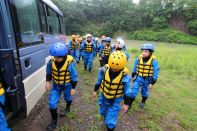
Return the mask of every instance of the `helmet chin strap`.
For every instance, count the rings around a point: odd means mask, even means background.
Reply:
[[[122,51],[122,48],[118,48],[120,47],[116,48],[117,51]]]
[[[115,73],[120,72],[120,70],[116,70],[112,68],[110,68],[112,72],[117,72]]]
[[[141,58],[145,61],[148,61],[152,55],[152,52],[148,57],[145,57]]]
[[[65,55],[64,58],[65,61],[67,59],[67,55]]]

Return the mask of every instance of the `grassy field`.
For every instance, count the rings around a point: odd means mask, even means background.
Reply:
[[[197,83],[197,46],[162,43],[154,43],[156,49],[155,54],[159,62],[160,68],[159,78],[156,84],[150,94],[150,97],[144,110],[141,110],[138,106],[141,99],[140,94],[139,94],[130,111],[126,115],[121,112],[120,111],[118,125],[116,131],[128,131],[132,130],[136,131],[141,130],[149,130],[153,131],[162,130],[166,131],[170,130],[175,131],[187,130],[196,131],[197,129],[197,89],[196,91]],[[56,131],[101,131],[106,130],[102,117],[98,113],[98,108],[97,101],[92,99],[91,95],[97,78],[97,73],[99,66],[98,58],[95,58],[94,63],[94,67],[92,73],[83,70],[82,60],[80,64],[76,64],[76,68],[79,74],[79,79],[77,87],[77,92],[75,96],[72,108],[72,112],[68,114],[66,118],[58,118],[58,127]],[[14,129],[15,131],[26,130],[32,131],[37,130],[44,130],[50,119],[47,102],[48,93],[46,93],[28,117],[23,121],[16,125]],[[132,70],[134,59],[140,55],[139,47],[144,41],[136,41],[126,40],[127,45],[127,49],[131,56],[126,66],[131,70]],[[65,102],[61,99],[59,110],[65,107]]]
[[[131,119],[135,121],[136,120],[129,117],[135,116],[137,121],[133,128],[145,130],[145,129],[152,130],[197,130],[197,92],[196,88],[197,82],[197,59],[196,61],[197,53],[197,46],[175,44],[161,43],[154,43],[156,49],[155,54],[159,62],[160,68],[159,78],[158,81],[151,92],[151,94],[146,107],[144,111],[143,111],[138,108],[138,104],[141,99],[140,94],[138,97],[127,116],[120,115],[119,124],[118,129],[126,129],[120,124],[127,125],[124,123],[128,123],[127,127],[132,127],[132,121],[127,121]],[[90,99],[91,99],[90,93],[93,89],[97,76],[97,71],[99,67],[98,60],[99,59],[95,59],[94,64],[94,69],[92,74],[86,73],[83,69],[82,65],[77,65],[79,76],[83,76],[83,82],[85,82],[85,87],[81,90],[79,85],[79,91],[85,92],[82,96],[84,102],[91,103]],[[131,72],[133,65],[134,59],[140,55],[139,46],[145,42],[141,41],[134,41],[126,40],[127,45],[127,49],[131,56],[130,60],[129,60],[127,65]],[[97,110],[99,106],[94,106],[94,112],[87,114],[95,114],[92,116],[95,116],[94,121],[98,121]],[[98,124],[97,126],[99,131],[101,126]],[[132,128],[126,128],[129,130]]]
[[[146,108],[140,120],[139,128],[147,128],[153,130],[160,130],[164,129],[175,130],[197,130],[197,92],[196,88],[197,80],[197,61],[195,60],[197,56],[197,47],[195,46],[160,43],[155,43],[156,49],[155,54],[159,62],[160,68],[159,79],[151,93],[151,96],[149,100]],[[132,48],[132,44],[130,50],[132,58],[137,57],[139,53],[137,48]],[[130,111],[133,113],[138,109],[137,105]],[[132,67],[133,62],[131,58],[131,60],[128,64],[129,67]],[[141,99],[139,97],[138,101]]]

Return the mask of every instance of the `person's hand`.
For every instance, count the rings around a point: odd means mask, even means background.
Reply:
[[[127,113],[129,109],[129,106],[124,104],[123,103],[122,109],[123,113]]]
[[[97,96],[97,92],[95,90],[92,95],[93,98],[96,98]]]
[[[76,89],[71,89],[71,96],[74,96],[76,91],[74,90]]]
[[[51,88],[51,84],[48,80],[45,85],[45,88],[48,92]]]
[[[151,91],[153,87],[153,85],[151,84],[148,85],[148,90],[150,90]]]

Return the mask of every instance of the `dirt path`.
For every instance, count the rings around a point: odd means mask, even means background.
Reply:
[[[99,131],[106,130],[103,120],[103,119],[98,113],[98,109],[97,100],[93,100],[91,96],[97,77],[98,63],[97,58],[94,62],[94,68],[92,73],[87,72],[83,70],[83,68],[82,61],[80,64],[76,65],[79,75],[79,79],[77,87],[77,92],[75,96],[74,97],[74,101],[72,107],[72,111],[66,117],[62,118],[58,117],[58,127],[56,131],[60,130],[65,131],[90,131],[97,130]],[[45,128],[47,125],[51,120],[47,102],[48,96],[48,92],[46,92],[35,107],[27,118],[17,123],[13,128],[14,131],[45,131]],[[120,131],[141,130],[138,128],[141,111],[138,111],[134,113],[132,112],[127,113],[129,114],[124,114],[120,113],[118,125],[116,131],[122,130]],[[58,112],[65,107],[65,103],[63,99],[62,98],[59,104]]]

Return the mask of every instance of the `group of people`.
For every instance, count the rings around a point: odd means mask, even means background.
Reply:
[[[118,51],[118,50],[121,51],[125,52],[126,56],[127,56],[127,60],[129,59],[129,55],[127,51],[126,50],[125,44],[123,39],[119,38],[116,40],[115,44],[111,45],[112,40],[111,39],[110,37],[102,36],[101,39],[100,43],[98,37],[94,37],[90,34],[88,34],[85,36],[80,37],[79,35],[72,35],[71,39],[72,39],[68,44],[68,54],[72,56],[76,61],[76,63],[80,63],[81,58],[83,59],[84,65],[84,69],[87,70],[87,67],[90,72],[92,71],[93,61],[96,55],[97,56],[99,53],[99,59],[100,65],[101,67],[108,63],[109,55],[110,57],[111,52]]]
[[[60,111],[59,116],[62,117],[66,116],[67,113],[71,111],[71,106],[73,99],[73,95],[75,95],[78,78],[78,74],[75,67],[75,60],[78,64],[82,58],[84,66],[84,70],[92,71],[94,58],[97,56],[99,57],[100,67],[98,71],[98,78],[95,85],[92,90],[93,90],[92,97],[96,98],[98,96],[98,103],[100,107],[99,112],[104,118],[105,123],[108,131],[113,131],[117,125],[118,115],[121,109],[121,103],[124,99],[124,103],[122,109],[124,113],[128,112],[138,93],[141,88],[141,93],[142,99],[139,105],[140,108],[144,109],[145,103],[149,95],[150,90],[152,89],[158,78],[159,66],[158,62],[154,54],[154,46],[149,43],[143,44],[140,48],[141,54],[134,62],[132,73],[133,74],[129,74],[129,70],[126,66],[127,62],[129,58],[129,54],[126,50],[126,48],[124,40],[120,38],[116,38],[115,44],[111,45],[112,41],[110,37],[102,36],[100,43],[98,37],[94,38],[91,34],[87,34],[86,36],[80,37],[76,35],[72,35],[72,39],[67,46],[65,43],[61,42],[53,44],[50,49],[49,52],[52,57],[47,64],[46,73],[46,82],[45,89],[50,92],[49,94],[48,103],[51,116],[52,120],[46,128],[48,131],[52,131],[56,128],[58,115],[57,110],[59,101],[62,93],[64,94],[64,99],[66,103],[66,107]],[[3,129],[3,131],[9,131],[2,108],[4,103],[5,98],[4,94],[5,92],[3,88],[2,83],[0,83],[0,129]],[[133,83],[131,88],[131,82]]]
[[[52,120],[47,127],[47,130],[54,130],[57,125],[57,120],[58,114],[57,112],[58,104],[62,91],[64,95],[64,99],[67,103],[65,109],[61,110],[59,114],[60,117],[64,117],[70,110],[78,79],[78,75],[75,68],[75,59],[78,64],[80,62],[80,58],[82,57],[84,66],[84,70],[88,69],[91,73],[93,66],[93,61],[95,57],[99,53],[99,61],[101,66],[98,71],[98,78],[95,85],[92,95],[93,98],[99,96],[98,103],[100,107],[99,112],[104,118],[107,130],[112,131],[116,128],[117,124],[118,117],[121,107],[121,103],[124,99],[124,103],[122,109],[124,113],[128,112],[138,93],[141,88],[141,93],[142,99],[139,105],[140,108],[144,109],[145,103],[149,95],[149,91],[152,89],[158,78],[159,67],[158,62],[153,54],[154,50],[154,46],[149,43],[142,45],[140,48],[142,52],[140,56],[135,60],[133,69],[132,74],[128,74],[129,70],[126,66],[127,62],[129,58],[129,54],[126,50],[126,48],[124,40],[120,38],[117,39],[114,45],[111,45],[111,38],[109,37],[102,36],[101,42],[98,41],[98,38],[94,38],[91,34],[87,34],[86,36],[82,38],[72,34],[72,41],[70,41],[68,47],[67,47],[65,43],[57,43],[53,45],[50,49],[50,55],[53,56],[47,65],[46,84],[45,88],[50,91],[49,96],[49,107],[51,115]],[[131,81],[133,82],[133,86],[131,88]]]

